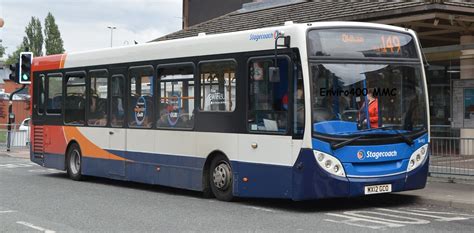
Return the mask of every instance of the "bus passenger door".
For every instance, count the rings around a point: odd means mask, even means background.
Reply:
[[[274,65],[272,57],[249,58],[247,70],[247,93],[248,97],[247,112],[247,134],[239,135],[239,152],[238,177],[241,181],[245,176],[249,182],[239,182],[238,192],[240,196],[260,197],[258,196],[291,197],[291,183],[292,149],[291,116],[290,112],[292,99],[292,77],[291,60],[286,56],[278,56],[279,77],[270,77],[269,68]]]
[[[31,146],[30,147],[30,159],[34,162],[38,164],[43,164],[44,152],[44,137],[45,139],[44,130],[45,113],[46,105],[45,103],[46,99],[46,92],[45,94],[46,86],[46,74],[41,74],[35,73],[33,83],[33,100],[32,119],[30,122],[30,139]]]
[[[111,73],[109,94],[110,108],[110,128],[108,128],[109,146],[109,151],[113,154],[120,157],[125,158],[126,150],[126,130],[124,127],[125,123],[126,107],[126,102],[125,86],[126,88],[125,76],[120,72],[113,72],[113,69]],[[111,165],[109,168],[109,174],[121,177],[125,177],[125,160],[116,160],[111,158],[110,161]],[[125,69],[122,70],[125,72]]]

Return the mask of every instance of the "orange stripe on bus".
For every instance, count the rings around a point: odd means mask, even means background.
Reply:
[[[61,69],[65,67],[64,66],[67,54],[65,53],[66,54],[62,54],[60,60],[60,64],[59,68]]]
[[[77,128],[78,127],[68,126],[64,126],[63,129],[67,140],[69,143],[72,139],[73,140],[77,141],[81,149],[82,155],[85,157],[116,160],[126,160],[126,159],[113,154],[103,149],[102,149],[96,145],[84,136]]]

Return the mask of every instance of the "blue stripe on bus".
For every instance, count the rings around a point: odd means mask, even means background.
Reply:
[[[428,160],[420,167],[408,173],[393,176],[373,178],[347,178],[337,177],[324,171],[316,162],[312,149],[302,149],[294,166],[286,166],[250,163],[237,161],[230,161],[234,171],[234,196],[246,197],[287,198],[295,200],[303,200],[324,198],[357,196],[364,195],[364,186],[376,184],[392,184],[392,190],[395,192],[412,189],[419,189],[425,187],[428,168]],[[140,161],[122,161],[83,157],[82,164],[82,174],[107,178],[153,184],[200,191],[202,190],[202,170],[205,162],[204,158],[155,154],[138,152],[126,152],[126,158],[130,160],[135,159]],[[44,166],[64,170],[64,155],[44,154]],[[244,177],[248,178],[247,182],[242,181]]]

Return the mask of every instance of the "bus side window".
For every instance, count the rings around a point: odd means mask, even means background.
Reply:
[[[47,114],[61,114],[62,98],[62,86],[63,88],[62,75],[60,74],[49,74],[47,77],[47,106],[46,110]]]
[[[40,74],[39,77],[37,87],[38,92],[37,101],[36,101],[38,105],[37,107],[38,111],[38,115],[42,115],[44,113],[45,107],[44,103],[45,103],[45,81],[46,78],[44,74]]]
[[[154,71],[152,66],[143,66],[141,67],[134,67],[130,68],[129,73],[130,82],[129,91],[130,94],[128,102],[129,108],[129,116],[128,123],[130,127],[147,128],[152,128],[154,110],[153,93],[153,73]]]
[[[294,80],[293,91],[294,99],[293,103],[294,105],[293,109],[294,113],[294,123],[293,127],[294,135],[302,138],[304,131],[305,109],[303,81],[302,69],[300,65],[294,64]]]
[[[223,60],[225,61],[202,62],[199,66],[200,74],[201,100],[200,111],[229,112],[234,112],[236,105],[236,74],[235,76],[237,64],[234,60]]]
[[[157,126],[160,128],[175,128],[192,129],[194,126],[194,92],[195,88],[194,81],[194,68],[192,64],[185,64],[183,65],[169,65],[158,67],[158,74],[160,99],[159,104],[160,105],[159,114],[157,121]]]
[[[125,79],[123,75],[115,75],[111,77],[111,90],[110,88],[111,94],[111,126],[114,127],[123,127],[124,119],[125,111],[124,113],[125,107],[124,99],[125,83]]]
[[[107,90],[108,74],[106,70],[99,70],[95,71],[90,71],[89,74],[90,80],[89,91],[89,95],[88,122],[87,120],[89,126],[105,126],[107,123],[108,108],[107,99],[107,95],[108,91]]]
[[[65,109],[64,122],[67,124],[85,124],[85,113],[86,97],[86,93],[85,72],[78,72],[76,73],[70,73],[66,74],[66,88]]]
[[[249,62],[249,100],[248,123],[248,129],[251,131],[263,131],[283,134],[287,132],[288,124],[289,90],[288,63],[288,59],[278,59],[278,65],[280,69],[280,80],[276,81],[270,81],[269,76],[269,67],[273,66],[273,60],[269,59],[255,59]]]

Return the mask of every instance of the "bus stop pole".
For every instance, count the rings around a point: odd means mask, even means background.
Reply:
[[[17,93],[23,90],[26,86],[24,83],[23,86],[12,93],[9,98],[8,116],[7,133],[7,152],[10,152],[11,144],[11,124],[15,122],[15,116],[12,112],[12,106],[13,96]]]

